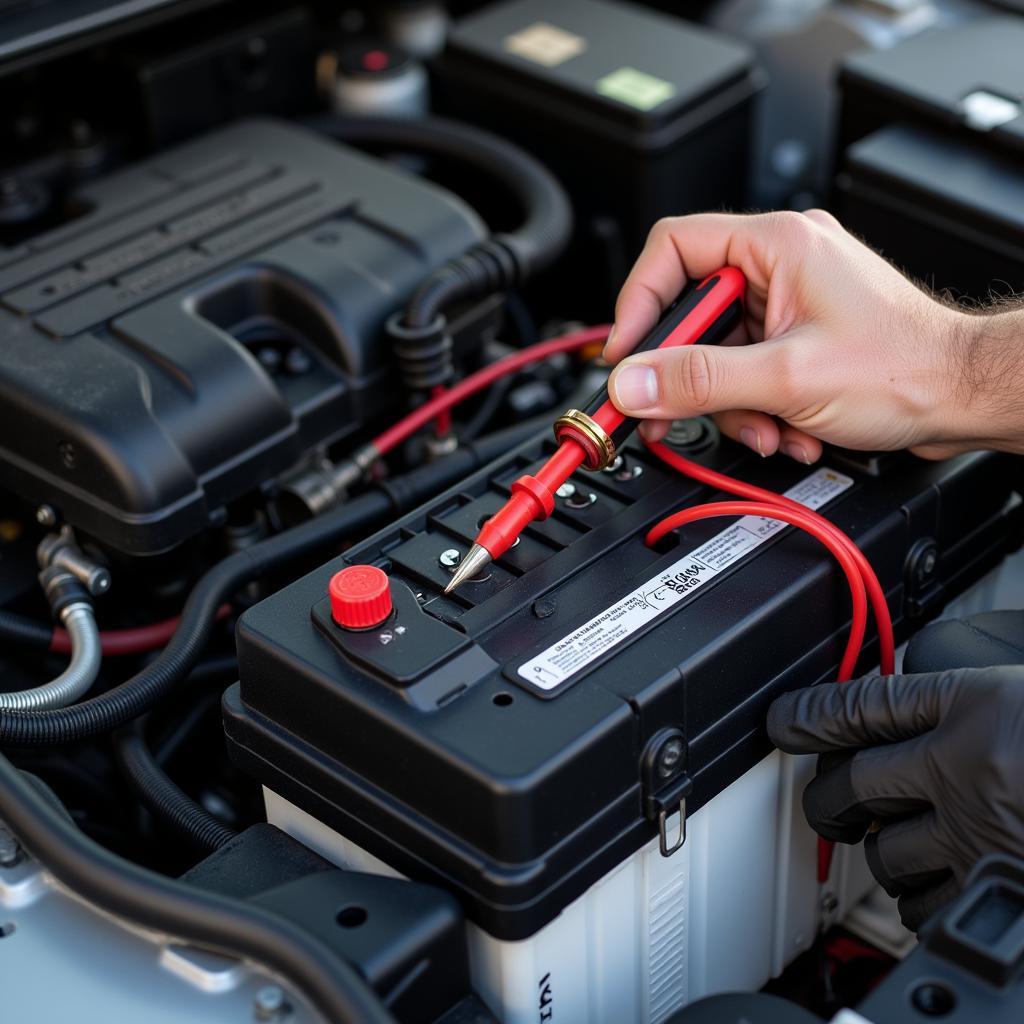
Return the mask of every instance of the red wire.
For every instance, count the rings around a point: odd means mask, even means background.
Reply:
[[[180,617],[175,617],[145,626],[116,630],[100,631],[101,652],[105,656],[114,656],[144,653],[164,647],[171,639],[180,622]],[[63,628],[54,628],[49,650],[56,653],[71,654],[71,645],[68,633]],[[224,605],[218,611],[217,616],[220,620],[230,613],[230,605]]]
[[[596,342],[603,342],[608,336],[610,325],[601,325],[584,329],[530,346],[505,357],[465,378],[441,394],[434,397],[404,417],[370,442],[381,457],[391,451],[420,429],[443,413],[485,388],[502,377],[520,370],[530,364],[559,353],[573,351]]]
[[[450,408],[444,408],[437,416],[435,422],[435,433],[438,438],[444,438],[450,433],[451,427],[451,417]],[[439,385],[431,390],[431,398],[438,398],[446,393],[446,389],[443,385]]]

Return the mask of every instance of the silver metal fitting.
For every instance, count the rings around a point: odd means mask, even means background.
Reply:
[[[99,596],[106,593],[110,588],[113,579],[108,568],[86,555],[78,545],[71,527],[66,525],[57,533],[52,533],[43,538],[37,549],[37,558],[41,570],[53,566],[64,570],[81,582],[92,596]]]
[[[253,1015],[256,1020],[261,1022],[280,1021],[291,1015],[291,1009],[283,989],[276,985],[266,985],[258,990],[255,995],[253,1005]]]
[[[452,569],[458,566],[462,559],[461,551],[452,547],[441,552],[438,559],[440,565],[445,568]]]

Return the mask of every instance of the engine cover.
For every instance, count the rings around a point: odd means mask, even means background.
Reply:
[[[17,248],[0,249],[0,485],[29,500],[52,504],[67,521],[116,550],[151,555],[172,548],[218,520],[224,506],[291,467],[312,446],[336,441],[397,401],[387,348],[377,343],[381,325],[427,274],[486,235],[473,210],[442,189],[303,129],[265,119],[241,122],[89,185],[74,198],[83,214]]]

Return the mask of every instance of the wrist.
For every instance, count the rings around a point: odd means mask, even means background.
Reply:
[[[950,346],[951,404],[945,432],[951,435],[943,439],[965,449],[984,448],[1024,453],[1024,358],[1024,308],[1001,312],[969,313],[954,311]]]

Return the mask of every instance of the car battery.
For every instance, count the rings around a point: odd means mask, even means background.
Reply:
[[[264,785],[269,821],[342,866],[429,881],[456,894],[469,918],[473,986],[505,1024],[552,1021],[592,1024],[665,1020],[679,1005],[712,991],[757,988],[810,945],[821,922],[822,893],[815,880],[815,838],[800,814],[799,792],[814,771],[814,760],[771,752],[762,724],[770,700],[787,689],[833,679],[849,627],[850,599],[842,574],[815,541],[777,522],[751,518],[694,523],[651,550],[642,541],[650,525],[679,508],[721,496],[672,472],[632,441],[608,471],[576,474],[559,493],[552,516],[529,527],[505,556],[447,598],[442,591],[481,523],[508,497],[510,484],[552,452],[554,444],[539,439],[520,447],[435,500],[246,611],[237,629],[240,681],[224,695],[228,747],[240,768]],[[862,547],[878,573],[900,639],[1000,561],[1018,531],[1017,505],[1006,457],[987,453],[932,463],[897,454],[856,458],[831,450],[818,469],[752,455],[697,419],[673,431],[672,443],[699,462],[819,508]],[[872,886],[858,848],[840,848],[828,887],[830,914],[840,914]],[[341,569],[356,566],[386,582],[383,588],[348,594],[344,622],[367,601],[369,629],[344,628],[333,617],[329,587]],[[860,666],[869,671],[877,656],[870,640]]]
[[[1012,17],[986,17],[958,27],[929,32],[888,50],[849,57],[840,76],[842,99],[836,209],[843,222],[899,265],[934,288],[950,290],[955,296],[986,300],[992,293],[1018,292],[1024,285],[1024,81],[1020,73],[1020,56],[1024,49],[1024,23]]]
[[[706,209],[741,208],[748,202],[749,145],[754,97],[764,84],[748,46],[661,12],[605,0],[569,0],[553,5],[542,0],[511,0],[487,6],[455,22],[445,52],[435,66],[440,107],[513,138],[551,167],[572,195],[577,219],[575,257],[588,272],[577,275],[588,284],[579,299],[594,304],[595,295],[606,294],[609,303],[654,222],[660,217]],[[586,309],[588,316],[606,316],[611,308]]]

